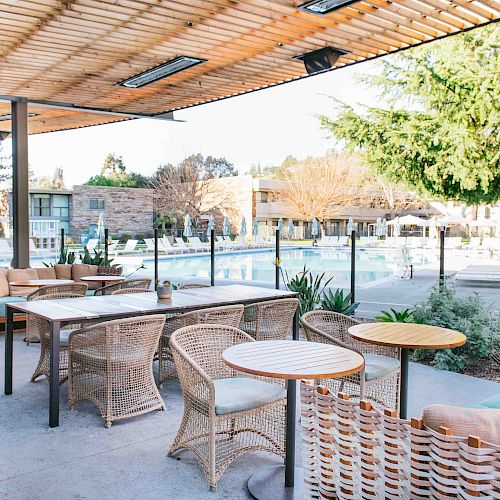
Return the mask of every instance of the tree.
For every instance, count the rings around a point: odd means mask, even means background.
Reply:
[[[468,204],[495,203],[500,197],[500,94],[498,90],[498,76],[500,72],[499,26],[492,25],[451,37],[447,39],[403,52],[386,60],[380,75],[363,77],[362,81],[381,90],[390,104],[389,109],[365,107],[362,114],[352,107],[339,102],[339,114],[334,118],[320,117],[322,126],[330,131],[335,140],[344,142],[349,151],[360,151],[364,163],[383,176],[434,198],[464,202]]]
[[[113,153],[109,153],[105,158],[100,174],[92,177],[85,183],[87,185],[117,187],[142,188],[150,187],[151,179],[139,173],[130,172],[129,174],[126,170],[126,167],[121,156],[118,156]]]
[[[33,187],[37,188],[46,189],[65,189],[65,186],[63,173],[63,169],[57,166],[51,179],[49,176],[33,177]]]

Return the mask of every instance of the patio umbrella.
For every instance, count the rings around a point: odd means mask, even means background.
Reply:
[[[397,218],[393,220],[395,221],[391,221],[387,224],[391,224],[391,222],[395,222],[391,225],[393,225],[393,236],[398,237],[399,237],[401,233],[401,229],[399,219],[399,217],[395,217]]]
[[[382,220],[379,216],[376,221],[375,236],[378,236],[376,237],[382,236]]]
[[[397,221],[400,226],[403,225],[412,225],[421,227],[430,225],[429,224],[429,220],[420,218],[410,214],[401,217],[397,217],[393,220],[389,221],[388,225],[395,225]]]
[[[187,238],[193,236],[192,229],[192,222],[191,218],[189,214],[186,214],[184,218],[184,231],[183,236]]]
[[[215,229],[215,223],[214,216],[212,215],[210,215],[208,219],[207,231],[207,235],[210,239],[212,229]]]
[[[318,220],[315,218],[313,218],[312,222],[311,235],[314,237],[318,236],[320,232]]]
[[[288,224],[288,238],[291,239],[294,237],[295,233],[295,228],[292,219],[289,219]]]
[[[429,238],[431,238],[433,239],[437,237],[437,227],[436,220],[437,219],[433,218],[430,220],[429,229]]]
[[[387,234],[387,219],[385,218],[382,219],[381,227],[382,231],[381,236],[386,236]]]
[[[99,216],[97,228],[97,232],[98,246],[100,250],[101,244],[105,244],[105,217],[103,212],[101,212]]]
[[[224,215],[223,226],[223,236],[230,236],[231,231],[229,219],[227,215],[225,217]]]
[[[253,228],[252,233],[254,237],[257,237],[259,233],[259,222],[257,218],[255,218],[253,224]]]
[[[348,222],[346,227],[346,231],[347,235],[351,235],[352,232],[354,228],[354,222],[352,218],[352,217],[348,219]]]
[[[465,218],[461,217],[463,216],[458,216],[448,215],[446,216],[441,218],[437,220],[437,225],[442,226],[465,224],[466,222]]]
[[[283,238],[284,234],[284,222],[282,218],[280,218],[278,222],[277,228],[280,232],[280,238]]]
[[[246,220],[245,216],[242,216],[241,224],[240,235],[241,236],[243,237],[247,235],[247,227]]]

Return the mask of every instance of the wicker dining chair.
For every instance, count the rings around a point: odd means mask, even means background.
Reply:
[[[31,378],[31,382],[35,382],[37,378],[43,375],[49,380],[50,368],[50,331],[48,322],[36,315],[28,314],[26,323],[27,339],[40,338],[40,357],[36,368]],[[55,299],[76,298],[85,296],[87,291],[87,284],[83,283],[74,283],[70,284],[66,284],[42,287],[26,297],[28,301],[48,300]],[[60,384],[64,383],[67,378],[67,350],[69,333],[74,329],[79,328],[79,324],[66,325],[60,332]]]
[[[362,323],[361,321],[337,312],[318,310],[305,313],[300,320],[308,341],[338,345],[355,351],[361,354],[365,360],[365,368],[359,373],[344,378],[316,381],[328,387],[335,393],[343,392],[355,397],[369,400],[376,406],[382,409],[387,408],[394,409],[398,408],[399,397],[400,371],[399,351],[393,348],[368,344],[354,339],[348,332],[348,327]]]
[[[112,292],[111,291],[111,295],[120,295],[136,293],[150,293],[155,292],[149,288],[122,288],[124,289],[119,289]]]
[[[95,296],[107,295],[111,294],[117,290],[128,288],[141,288],[150,289],[152,280],[148,278],[138,278],[134,279],[124,280],[120,282],[111,284],[98,288],[94,292]]]
[[[211,285],[202,283],[190,282],[186,283],[181,283],[177,285],[177,290],[195,289],[198,288],[210,288]]]
[[[178,433],[170,449],[169,456],[184,448],[192,451],[197,458],[207,478],[211,490],[215,490],[218,481],[230,463],[245,452],[266,451],[285,457],[285,424],[286,392],[282,381],[255,377],[236,371],[224,363],[221,353],[227,348],[237,344],[254,341],[249,335],[235,327],[210,324],[182,327],[173,333],[170,344],[178,371],[184,398],[184,414]]]
[[[139,415],[155,410],[164,409],[164,404],[155,383],[152,365],[154,356],[165,320],[165,315],[154,315],[122,319],[100,323],[72,332],[69,337],[69,404],[72,409],[78,400],[89,400],[96,404],[105,422],[105,427],[110,427],[114,421]]]
[[[292,332],[293,319],[299,303],[298,299],[294,298],[282,299],[247,305],[244,312],[240,328],[251,336],[256,340],[285,340]]]
[[[160,339],[158,357],[159,370],[158,377],[158,382],[161,387],[166,380],[177,377],[177,373],[173,357],[169,345],[169,341],[173,332],[180,328],[190,325],[208,323],[238,327],[242,317],[244,309],[244,305],[233,305],[229,306],[225,306],[202,309],[171,317],[166,319],[165,326]]]

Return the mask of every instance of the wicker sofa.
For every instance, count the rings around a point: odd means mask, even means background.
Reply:
[[[481,498],[500,499],[500,394],[472,408],[461,408],[442,405],[431,405],[425,408],[421,419],[404,420],[398,418],[394,410],[380,411],[369,403],[350,400],[346,394],[333,395],[328,388],[307,382],[301,382],[301,416],[303,445],[304,487],[305,499],[373,499],[377,498],[406,499],[426,498],[435,499],[453,498],[464,499]]]
[[[23,269],[10,269],[0,268],[0,323],[5,323],[5,307],[7,303],[26,301],[26,296],[30,294],[33,290],[32,288],[11,286],[9,282],[42,279],[55,279],[72,280],[76,282],[82,282],[82,277],[96,275],[103,275],[108,274],[109,268],[103,268],[96,265],[81,264],[81,263],[69,265],[63,264],[57,264],[52,267],[31,268]],[[93,290],[99,287],[100,283],[90,283],[88,295],[93,295]],[[21,315],[15,315],[15,322],[25,321],[25,317]]]

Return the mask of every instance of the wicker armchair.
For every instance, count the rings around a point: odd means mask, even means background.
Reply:
[[[211,285],[202,283],[190,282],[186,283],[182,283],[177,285],[177,290],[182,290],[200,288],[210,288]]]
[[[345,378],[321,380],[321,384],[330,388],[334,393],[341,392],[363,399],[368,399],[380,408],[389,408],[394,409],[398,408],[399,396],[400,372],[399,353],[397,349],[363,343],[352,338],[348,332],[349,327],[360,323],[360,321],[336,312],[319,310],[305,313],[300,320],[308,341],[333,344],[359,352],[365,359],[365,368],[360,372]]]
[[[164,403],[156,387],[152,366],[154,356],[165,320],[164,315],[152,315],[104,322],[74,331],[69,335],[69,404],[72,409],[78,400],[90,400],[98,407],[105,422],[105,427],[110,427],[114,421],[143,414],[158,409],[164,409]]]
[[[133,288],[150,289],[152,280],[148,278],[133,279],[125,280],[98,288],[94,292],[95,296],[107,295],[111,294],[117,290],[128,288],[128,289]]]
[[[381,498],[386,499],[468,499],[477,498],[500,499],[500,442],[485,442],[477,436],[453,436],[451,429],[440,426],[435,430],[425,426],[425,419],[400,420],[394,410],[380,411],[368,402],[351,401],[345,394],[334,395],[325,387],[319,387],[301,382],[301,415],[304,480],[304,499],[348,499],[371,500]],[[475,435],[476,429],[472,425],[470,432]]]
[[[183,327],[172,335],[170,342],[184,396],[184,413],[180,428],[170,450],[170,456],[181,449],[188,449],[195,454],[208,480],[211,490],[215,490],[218,481],[225,470],[238,456],[251,451],[268,451],[284,457],[286,392],[281,382],[246,375],[231,368],[223,362],[222,351],[235,344],[254,341],[248,334],[234,327],[210,324]],[[244,398],[251,393],[249,399]]]
[[[159,346],[158,361],[159,367],[158,382],[160,386],[168,379],[175,378],[177,374],[173,357],[169,345],[169,341],[173,332],[180,328],[190,325],[208,323],[238,327],[244,310],[244,305],[233,305],[229,306],[216,307],[193,311],[188,313],[167,318],[160,340]]]
[[[292,298],[290,299],[281,299],[260,303],[251,304],[246,306],[240,328],[251,336],[256,340],[284,340],[291,334],[294,316],[299,303],[298,299]]]
[[[120,295],[136,293],[149,293],[154,291],[149,288],[122,288],[124,289],[119,289],[112,292],[111,291],[111,295]]]
[[[35,382],[37,378],[43,375],[48,379],[50,372],[50,335],[49,324],[43,319],[35,315],[28,315],[26,325],[27,334],[26,338],[28,344],[28,339],[40,338],[40,355],[38,364],[31,378],[31,382]],[[28,295],[27,301],[73,298],[81,297],[86,295],[87,288],[87,284],[83,283],[63,284],[65,285],[46,286],[41,288]],[[66,325],[64,329],[60,331],[60,384],[64,383],[67,378],[67,348],[68,336],[72,329],[79,328],[79,324]]]

